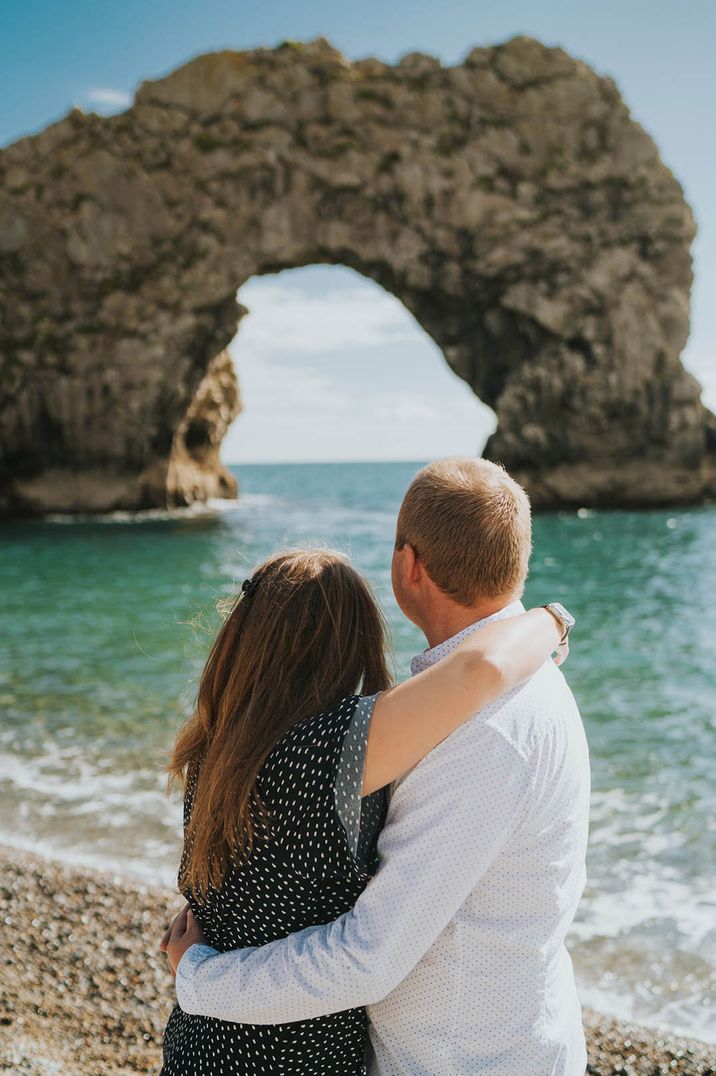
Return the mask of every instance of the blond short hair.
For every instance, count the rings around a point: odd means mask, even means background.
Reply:
[[[470,605],[481,598],[494,598],[504,594],[521,593],[527,574],[532,545],[530,504],[526,493],[500,465],[483,459],[465,457],[448,459],[430,464],[416,475],[406,493],[398,517],[396,543],[398,550],[408,543],[414,548],[433,582],[459,604]]]

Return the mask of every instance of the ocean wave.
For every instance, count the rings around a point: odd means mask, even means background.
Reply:
[[[117,885],[121,885],[124,878],[128,875],[147,884],[163,886],[172,889],[176,889],[177,859],[174,866],[167,864],[160,867],[150,859],[144,860],[133,859],[125,860],[99,852],[95,849],[72,846],[62,846],[51,840],[19,834],[13,830],[7,831],[0,825],[0,844],[40,856],[45,859],[72,867],[80,867],[103,872],[112,876]]]
[[[48,513],[42,517],[43,522],[62,525],[87,524],[130,524],[137,525],[148,523],[164,522],[168,523],[193,521],[202,522],[209,522],[237,508],[237,501],[216,498],[186,506],[168,509],[120,510],[104,513],[94,514],[80,513],[76,514],[56,513]]]

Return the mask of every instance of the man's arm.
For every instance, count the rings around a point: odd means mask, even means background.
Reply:
[[[263,1024],[297,1021],[377,1002],[391,992],[417,964],[459,909],[523,818],[529,799],[531,774],[528,763],[503,736],[478,718],[439,746],[395,789],[387,822],[379,842],[381,867],[351,910],[329,925],[312,927],[265,946],[220,954],[206,946],[194,945],[183,956],[176,971],[177,1000],[184,1011],[237,1022]]]

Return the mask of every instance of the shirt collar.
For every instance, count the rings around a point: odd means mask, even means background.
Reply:
[[[411,666],[411,674],[415,675],[437,663],[449,653],[453,651],[462,640],[481,628],[494,621],[514,616],[525,611],[521,601],[517,600],[510,603],[495,613],[468,626],[453,636],[434,647],[427,649],[412,659]]]

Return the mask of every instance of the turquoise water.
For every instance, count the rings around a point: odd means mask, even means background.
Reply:
[[[170,881],[175,873],[179,835],[179,803],[165,796],[162,770],[176,726],[188,709],[216,619],[215,600],[233,591],[258,559],[281,545],[328,544],[349,553],[374,583],[391,621],[397,670],[406,675],[410,656],[425,645],[417,630],[400,618],[389,591],[389,564],[396,507],[418,463],[242,466],[237,472],[243,492],[236,505],[217,505],[214,515],[9,525],[0,531],[1,652],[0,661],[0,840],[71,860]],[[560,599],[574,611],[579,625],[566,671],[583,713],[591,748],[594,786],[588,886],[570,942],[584,1001],[601,1009],[714,1040],[716,977],[716,661],[716,508],[636,513],[581,512],[537,517],[529,603]]]

